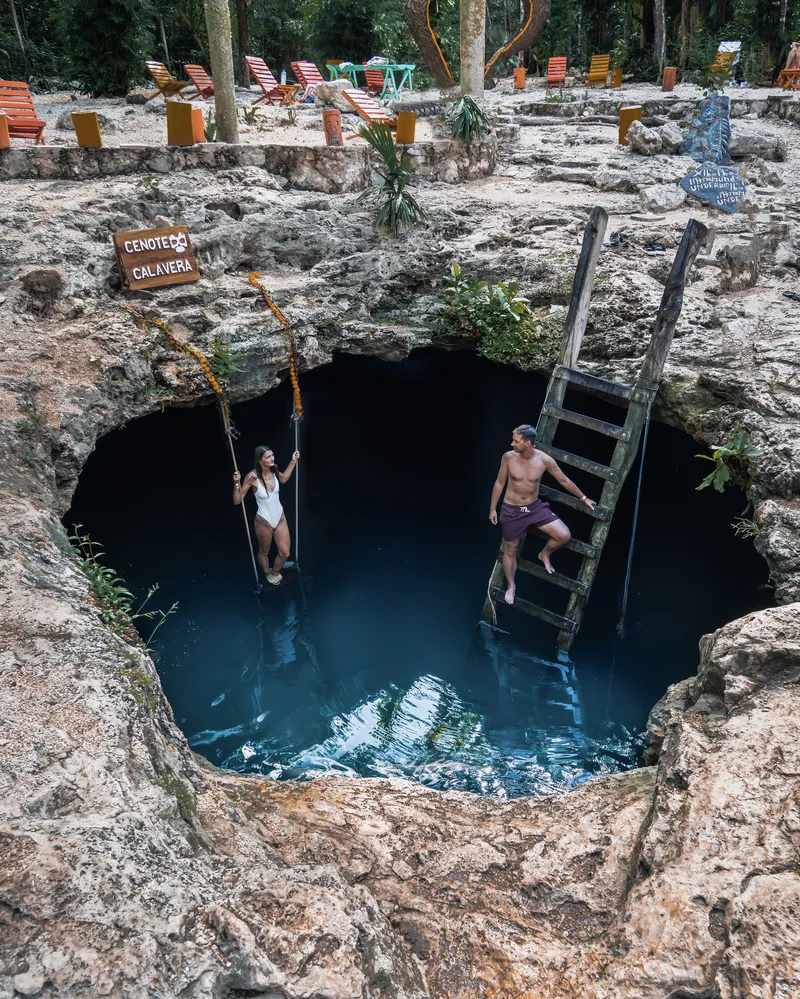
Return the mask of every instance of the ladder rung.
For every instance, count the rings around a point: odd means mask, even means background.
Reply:
[[[513,607],[531,616],[536,617],[557,628],[561,631],[572,633],[577,630],[577,623],[571,620],[523,599],[516,597]],[[503,601],[505,591],[497,587],[490,587],[490,594],[494,600]]]
[[[589,390],[612,395],[625,399],[630,399],[634,387],[602,378],[591,374],[562,366],[557,366],[556,375]]]
[[[586,514],[598,520],[610,520],[612,516],[613,511],[607,508],[597,506],[593,511],[578,498],[564,492],[540,484],[539,493],[539,497],[545,500],[559,502],[576,510]]]
[[[544,410],[548,416],[581,426],[585,428],[625,442],[630,441],[630,432],[628,428],[619,426],[556,406],[550,403],[545,403]]]
[[[621,476],[620,470],[606,466],[563,450],[552,445],[541,443],[537,441],[534,447],[545,452],[557,460],[614,483],[619,483]]]
[[[589,586],[585,583],[583,583],[557,572],[550,574],[547,572],[543,565],[539,564],[523,559],[519,559],[517,563],[518,570],[522,571],[573,592],[585,595],[589,593]]]
[[[562,547],[589,558],[599,558],[602,550],[588,543],[577,540],[573,538]],[[533,529],[533,532],[545,542],[549,540],[549,536],[539,530]]]

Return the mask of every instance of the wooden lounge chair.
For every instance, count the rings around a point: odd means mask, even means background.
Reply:
[[[383,95],[385,84],[385,80],[383,72],[379,69],[365,69],[364,73],[366,80],[366,87],[368,94],[379,95]]]
[[[587,82],[588,87],[598,85],[605,88],[607,84],[607,79],[610,66],[610,54],[592,56]]]
[[[149,74],[155,83],[159,92],[163,95],[165,99],[175,96],[180,97],[182,90],[189,86],[188,82],[177,81],[171,74],[164,64],[156,61],[147,61],[146,64]]]
[[[191,100],[201,99],[202,100],[207,100],[214,95],[214,84],[210,77],[200,65],[184,64],[184,70],[197,90],[197,94],[192,97]]]
[[[45,144],[43,133],[46,123],[37,116],[28,85],[24,82],[0,80],[0,114],[6,114],[10,138],[24,138],[34,140],[35,144]]]
[[[273,104],[283,104],[284,94],[276,79],[266,64],[264,60],[259,57],[246,56],[245,60],[252,74],[262,91],[262,96],[253,101],[253,107],[265,101]]]
[[[393,131],[397,129],[397,120],[392,118],[382,106],[369,95],[359,89],[346,88],[341,92],[345,98],[364,119],[370,124],[377,122],[386,122]]]
[[[724,81],[730,75],[737,53],[733,51],[717,51],[715,58],[709,69],[710,72],[713,76],[722,78]]]
[[[290,64],[293,71],[299,83],[306,89],[317,84],[326,82],[314,63],[306,61],[297,61]]]
[[[567,63],[567,57],[553,57],[548,60],[546,87],[555,86],[563,86],[566,79]]]

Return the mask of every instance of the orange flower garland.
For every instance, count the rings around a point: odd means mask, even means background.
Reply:
[[[295,413],[298,420],[303,420],[303,410],[297,370],[297,351],[295,338],[289,323],[278,307],[272,300],[263,286],[260,282],[261,274],[252,271],[249,275],[249,282],[260,291],[267,305],[282,325],[290,341],[290,357],[289,374],[292,387]]]

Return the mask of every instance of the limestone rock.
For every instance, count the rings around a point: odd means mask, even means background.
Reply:
[[[352,88],[352,84],[347,78],[316,84],[312,90],[316,97],[316,102],[318,106],[328,107],[332,106],[346,113],[353,113],[353,107],[342,95],[343,90]]]
[[[674,154],[679,152],[683,139],[683,134],[677,123],[673,122],[668,123],[655,129],[661,138],[662,146],[662,152],[669,154]]]
[[[744,127],[737,122],[732,128],[729,150],[731,157],[740,158],[754,156],[763,160],[776,161],[786,161],[788,152],[786,142],[782,137],[765,133],[762,131]]]
[[[639,121],[632,121],[625,138],[626,143],[632,151],[644,155],[650,156],[661,152],[662,146],[662,140],[659,130],[648,128]]]
[[[646,189],[640,193],[640,202],[644,210],[656,213],[673,210],[681,207],[687,199],[687,195],[683,188],[676,185],[664,184],[659,184]]]

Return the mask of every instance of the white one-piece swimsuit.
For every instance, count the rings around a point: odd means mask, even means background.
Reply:
[[[257,513],[274,529],[279,523],[283,514],[283,510],[279,495],[280,487],[278,478],[274,475],[274,490],[267,490],[260,477],[257,477],[255,494],[257,505]]]

